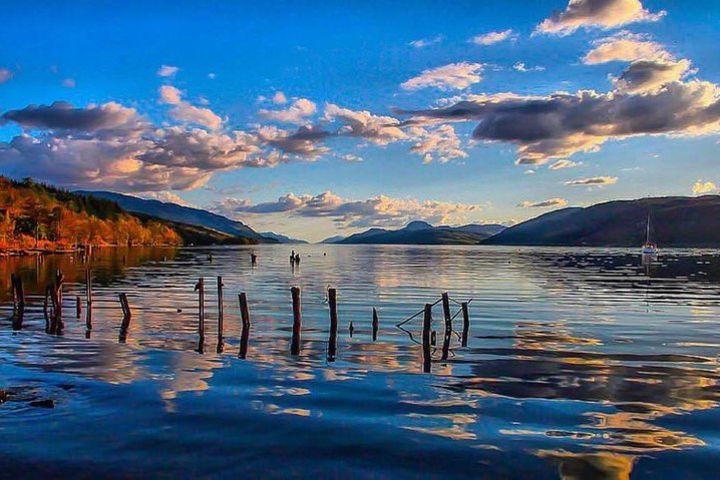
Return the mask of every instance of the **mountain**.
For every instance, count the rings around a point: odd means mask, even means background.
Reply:
[[[245,243],[253,241],[200,227],[172,222],[148,215],[128,213],[113,201],[92,196],[80,195],[30,180],[14,181],[0,176],[0,251],[17,251],[40,250],[58,251],[73,250],[82,245],[108,246],[113,245],[164,245],[228,243]]]
[[[149,215],[174,222],[203,227],[235,237],[240,237],[252,240],[256,243],[277,243],[275,239],[266,238],[256,232],[251,228],[241,222],[233,220],[223,216],[197,208],[187,207],[171,203],[148,199],[144,199],[119,193],[104,191],[77,191],[78,194],[115,201],[121,208],[127,211]]]
[[[332,236],[325,239],[318,243],[323,244],[331,244],[338,243],[346,238],[346,237],[339,235],[335,235],[337,236]]]
[[[263,238],[274,240],[279,243],[288,244],[307,244],[308,242],[304,240],[287,237],[287,236],[273,232],[261,232],[260,234]]]
[[[509,228],[486,240],[484,244],[502,245],[639,247],[645,242],[647,218],[651,216],[651,240],[661,247],[717,247],[720,243],[720,196],[709,195],[698,197],[664,197],[608,202],[584,208],[566,208],[548,213]]]
[[[458,227],[440,226],[436,227],[426,222],[418,221],[413,221],[400,230],[388,230],[380,228],[373,228],[364,232],[352,235],[335,243],[348,244],[453,244],[470,245],[477,244],[481,241],[488,238],[504,229],[502,225],[469,225]]]

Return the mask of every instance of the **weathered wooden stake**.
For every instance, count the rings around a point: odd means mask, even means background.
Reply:
[[[373,313],[372,326],[372,338],[373,342],[377,340],[377,336],[379,328],[379,320],[376,308],[374,306],[372,312]]]
[[[461,307],[463,319],[462,346],[467,348],[470,323],[469,322],[469,315],[468,302],[462,302]]]
[[[432,321],[432,304],[426,304],[424,308],[424,314],[422,338],[423,356],[423,372],[427,373],[431,373],[431,360],[430,337],[430,332]]]
[[[128,331],[132,315],[132,313],[125,293],[120,293],[119,298],[123,314],[123,317],[120,330],[119,339],[119,343],[125,343],[126,339],[127,339]]]
[[[198,304],[198,323],[199,345],[199,350],[202,354],[205,332],[205,303],[204,278],[199,278],[198,282],[195,286],[195,291],[199,291]]]
[[[332,363],[335,359],[337,347],[337,330],[338,326],[337,303],[337,293],[335,288],[330,288],[328,291],[328,301],[330,313],[330,332],[328,354],[327,360]]]
[[[92,279],[91,270],[88,268],[86,268],[85,271],[86,303],[88,307],[91,305],[93,300],[92,296]]]
[[[300,353],[300,340],[302,322],[301,309],[301,296],[299,287],[292,287],[291,291],[293,311],[293,322],[291,346],[291,354],[296,355]]]
[[[22,327],[26,303],[22,279],[19,275],[11,274],[11,284],[13,299],[13,314],[12,325],[14,330],[20,330]]]
[[[217,352],[220,353],[222,352],[224,343],[223,339],[224,323],[224,308],[223,289],[224,285],[221,276],[217,276],[217,291],[218,313],[218,335]]]
[[[81,318],[82,307],[81,306],[81,298],[78,294],[78,296],[76,296],[76,318],[79,319]]]
[[[239,293],[239,301],[242,323],[241,344],[240,342],[239,358],[246,359],[247,353],[250,325],[250,318],[246,292]]]
[[[452,320],[450,311],[449,298],[448,293],[442,293],[442,302],[443,312],[445,323],[445,327],[442,350],[442,360],[447,360],[449,355],[449,347],[451,338],[452,330]]]

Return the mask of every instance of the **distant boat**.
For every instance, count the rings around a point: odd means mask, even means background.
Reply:
[[[649,213],[648,215],[646,226],[646,239],[644,244],[642,247],[642,255],[652,256],[656,256],[658,253],[658,249],[655,243],[651,242],[650,233],[651,226]]]

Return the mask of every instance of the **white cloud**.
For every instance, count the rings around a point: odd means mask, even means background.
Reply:
[[[513,69],[517,71],[525,73],[530,72],[537,72],[544,71],[545,67],[540,66],[536,66],[528,67],[525,63],[521,62],[518,62],[513,65]]]
[[[169,77],[173,76],[179,71],[179,67],[168,65],[163,65],[157,70],[157,75],[161,77]]]
[[[274,104],[279,105],[287,103],[287,98],[285,94],[281,91],[276,91],[271,99]]]
[[[573,168],[581,164],[579,163],[581,162],[575,162],[570,160],[564,159],[555,162],[550,165],[549,168],[551,170],[557,170],[569,168]]]
[[[423,124],[465,121],[476,121],[477,125],[472,138],[482,141],[511,143],[517,146],[519,164],[543,164],[553,160],[566,159],[579,152],[596,152],[608,140],[650,135],[674,135],[696,136],[720,132],[720,88],[713,83],[695,80],[684,82],[672,81],[657,88],[657,76],[644,77],[627,75],[619,77],[631,91],[615,91],[600,93],[590,90],[582,90],[575,93],[559,92],[546,96],[529,96],[506,93],[490,95],[472,95],[450,106],[432,109],[399,112],[412,115],[407,124]]]
[[[617,177],[605,176],[598,176],[596,177],[582,178],[565,182],[565,185],[570,186],[600,186],[611,185],[617,183],[618,179]]]
[[[160,98],[160,102],[174,106],[170,111],[170,115],[175,119],[185,123],[198,125],[215,130],[219,129],[223,123],[223,119],[208,108],[197,107],[182,99],[183,95],[181,91],[174,86],[164,85],[159,88]]]
[[[605,29],[618,28],[631,23],[647,21],[657,21],[665,15],[665,11],[653,13],[644,8],[640,0],[570,0],[565,10],[556,13],[546,19],[535,30],[540,33],[565,35],[570,34],[582,27],[593,27]]]
[[[390,227],[400,227],[412,220],[423,220],[433,223],[447,224],[464,220],[469,213],[480,211],[480,206],[474,205],[434,201],[421,201],[414,199],[399,199],[381,195],[365,200],[352,200],[343,198],[328,191],[317,195],[296,195],[291,193],[281,197],[277,201],[254,204],[246,200],[228,199],[216,204],[216,210],[224,214],[232,216],[247,214],[255,214],[264,215],[278,213],[290,214],[294,216],[332,219],[340,228],[361,228],[373,226]]]
[[[302,124],[307,122],[307,118],[315,114],[317,110],[315,103],[307,99],[301,98],[294,101],[287,109],[281,110],[273,110],[261,109],[258,113],[261,118],[268,120],[285,123]],[[274,98],[273,98],[274,103],[277,103]]]
[[[568,206],[568,202],[562,198],[551,198],[546,200],[534,202],[529,201],[525,201],[521,202],[518,206],[524,208],[556,208]]]
[[[384,145],[408,138],[407,134],[401,130],[399,120],[394,117],[374,115],[367,111],[356,111],[341,107],[330,103],[325,105],[324,114],[324,120],[330,122],[340,122],[342,125],[337,133],[340,135],[345,135],[363,138],[380,145]]]
[[[645,60],[668,59],[672,56],[667,52],[663,46],[656,42],[647,39],[645,36],[623,31],[613,36],[604,38],[594,42],[594,48],[587,53],[583,59],[584,64],[593,65],[616,61],[631,62],[638,60]]]
[[[353,154],[346,154],[341,156],[341,159],[347,162],[362,162],[363,158],[357,155]]]
[[[495,31],[477,35],[471,38],[469,41],[477,45],[483,45],[485,46],[494,44],[508,40],[516,37],[512,29],[501,31]]]
[[[692,185],[692,191],[693,195],[717,194],[720,190],[714,182],[710,181],[705,181],[699,180]]]
[[[402,89],[409,90],[416,90],[431,87],[437,88],[442,90],[457,89],[464,89],[482,80],[482,75],[483,65],[478,63],[471,63],[463,62],[450,64],[432,69],[425,70],[419,75],[408,80],[400,85]]]
[[[412,152],[422,155],[423,159],[423,163],[429,163],[436,159],[441,163],[445,163],[456,158],[464,158],[469,157],[467,153],[461,149],[461,142],[454,129],[451,125],[444,124],[437,127],[428,129],[417,127],[409,131],[415,142],[411,148]]]
[[[418,48],[424,48],[433,45],[437,44],[443,41],[444,37],[442,35],[438,35],[431,38],[426,39],[422,39],[416,40],[409,42],[409,45]]]
[[[75,88],[76,86],[76,81],[72,78],[66,78],[61,82],[62,86],[63,86],[67,88]]]

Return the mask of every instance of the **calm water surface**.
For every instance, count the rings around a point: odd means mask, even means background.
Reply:
[[[291,246],[257,247],[258,265],[251,267],[248,248],[101,250],[91,262],[94,281],[93,331],[86,332],[85,318],[75,319],[75,296],[84,294],[84,267],[79,257],[0,259],[0,386],[10,393],[0,407],[0,477],[31,478],[58,475],[113,478],[222,476],[348,478],[718,478],[720,474],[720,258],[715,251],[665,251],[656,264],[644,267],[635,251],[596,249],[526,249],[487,247],[294,246],[304,258],[293,272],[288,261]],[[422,372],[421,317],[398,329],[394,325],[436,300],[444,290],[456,301],[471,300],[469,346],[461,347],[460,332],[452,335],[448,361],[441,360],[442,312],[439,304],[433,312],[438,341],[430,374]],[[66,274],[63,336],[45,334],[41,293],[57,267]],[[19,271],[28,291],[29,308],[22,330],[12,330],[9,276]],[[328,285],[338,287],[340,325],[336,361],[328,361],[328,307],[325,301]],[[291,286],[302,287],[303,326],[300,356],[290,356]],[[196,293],[192,290],[200,275],[207,279],[207,330],[204,353],[198,353]],[[215,277],[220,274],[225,283],[225,339],[223,353],[217,353]],[[237,293],[247,291],[252,319],[246,358],[238,358],[241,334]],[[121,313],[117,294],[126,291],[134,314],[125,344],[118,341]],[[372,307],[379,309],[380,327],[377,341],[372,342]],[[54,400],[54,409],[37,406],[41,400]]]

